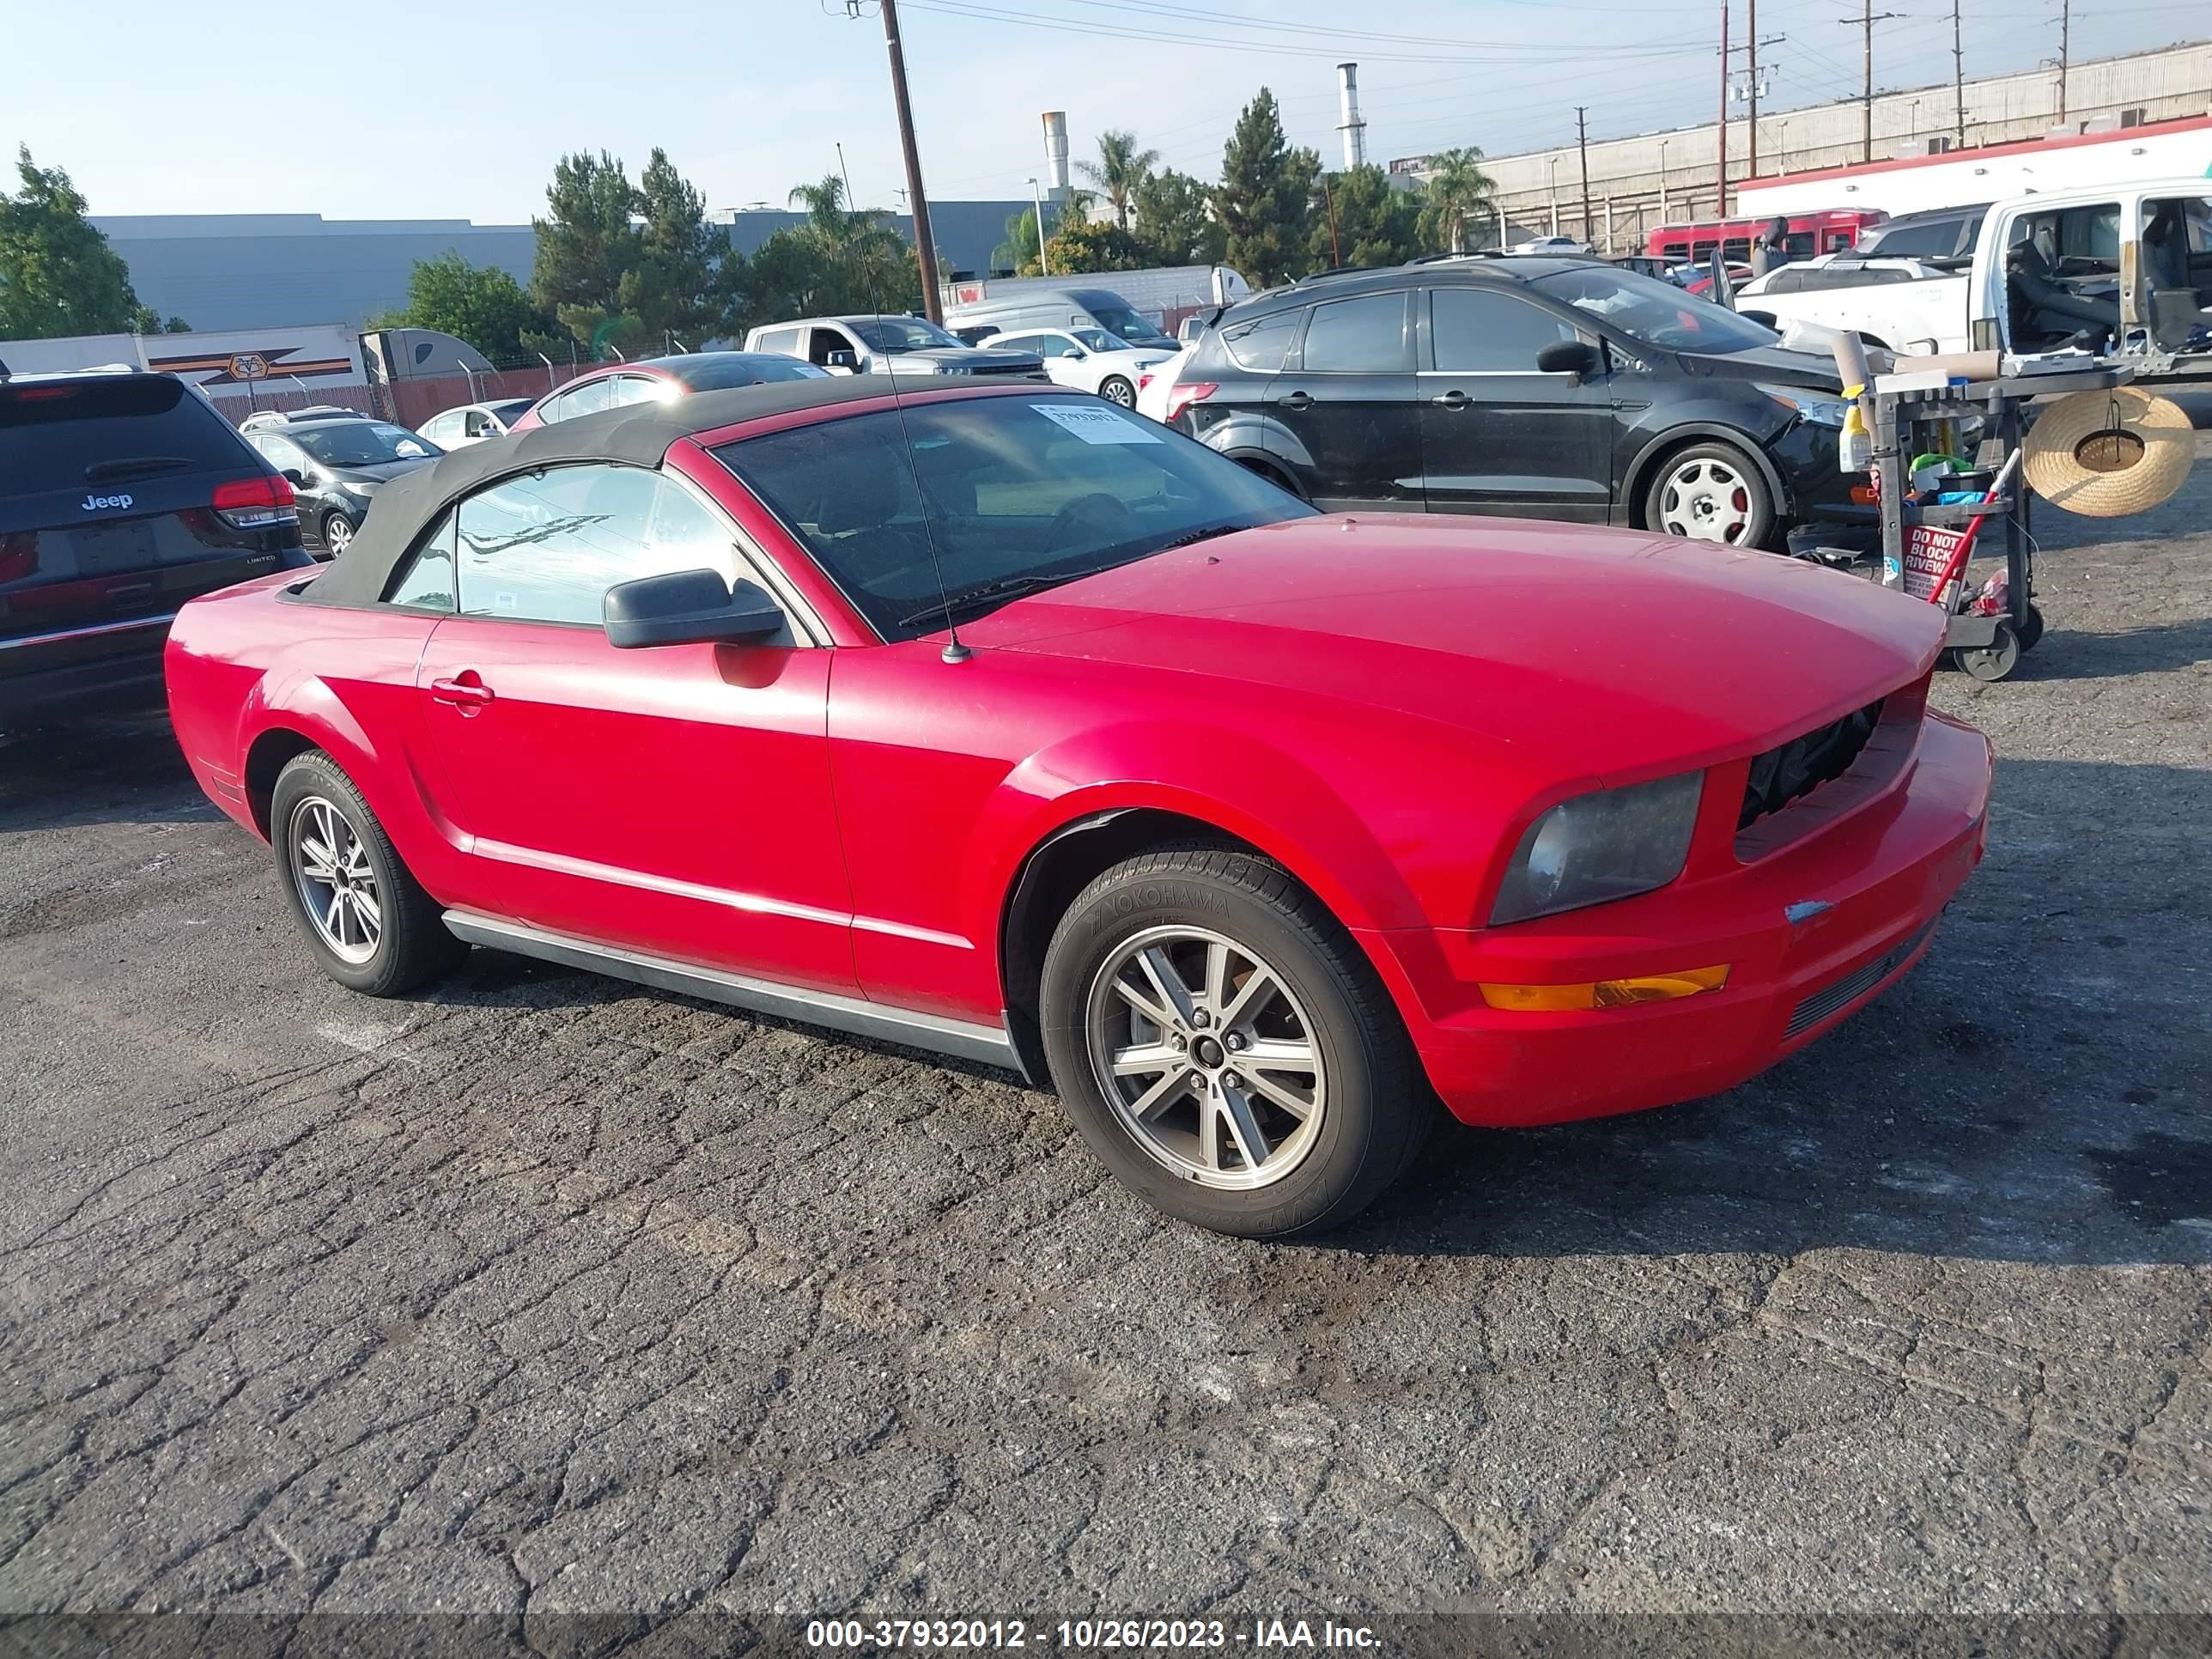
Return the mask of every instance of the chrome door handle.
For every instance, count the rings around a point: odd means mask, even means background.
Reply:
[[[1457,410],[1468,406],[1472,400],[1463,391],[1455,389],[1434,397],[1431,400],[1436,404],[1448,409]]]

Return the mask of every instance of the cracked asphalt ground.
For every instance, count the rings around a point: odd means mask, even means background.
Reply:
[[[1984,725],[2002,756],[1989,855],[1917,974],[1814,1048],[1726,1097],[1536,1133],[1451,1133],[1413,1182],[1324,1244],[1255,1247],[1157,1220],[1102,1175],[1051,1099],[1009,1081],[485,953],[436,994],[391,1004],[357,1000],[314,973],[281,905],[269,854],[201,802],[158,720],[0,749],[0,1612],[478,1610],[487,1647],[656,1650],[718,1613],[1374,1614],[1395,1610],[2020,1613],[2063,1638],[2071,1615],[2203,1613],[2212,1598],[2212,464],[2154,517],[2106,526],[2042,514],[2048,639],[2006,684],[1939,675],[1937,701]]]

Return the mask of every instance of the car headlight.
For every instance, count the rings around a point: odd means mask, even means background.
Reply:
[[[1684,866],[1701,798],[1704,772],[1695,771],[1624,788],[1594,792],[1561,802],[1529,825],[1513,857],[1490,918],[1492,926],[1580,908],[1656,890],[1677,878]]]
[[[939,363],[937,371],[940,375],[957,376],[964,376],[971,374],[971,369],[965,366]]]
[[[1844,423],[1850,404],[1839,398],[1808,389],[1761,385],[1757,389],[1771,398],[1792,410],[1801,418],[1809,422],[1840,428]]]

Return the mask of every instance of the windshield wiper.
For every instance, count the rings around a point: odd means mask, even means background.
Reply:
[[[1232,534],[1249,526],[1231,523],[1224,523],[1193,530],[1163,544],[1154,550],[1158,552],[1175,550],[1225,535]]]
[[[909,628],[969,613],[979,606],[988,606],[1018,595],[1066,582],[1095,572],[1079,571],[1060,574],[1030,574],[999,579],[954,593],[899,620],[901,628]]]

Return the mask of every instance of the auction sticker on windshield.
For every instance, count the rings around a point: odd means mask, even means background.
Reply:
[[[1164,441],[1158,433],[1103,404],[1094,408],[1073,404],[1031,404],[1032,409],[1091,445],[1155,444]]]

